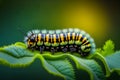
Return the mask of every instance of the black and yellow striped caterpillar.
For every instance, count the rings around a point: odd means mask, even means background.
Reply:
[[[51,51],[52,53],[59,52],[68,52],[68,51],[72,52],[76,52],[83,56],[86,56],[90,54],[90,53],[94,53],[95,51],[95,45],[94,40],[90,37],[91,36],[82,30],[77,29],[73,29],[69,28],[70,29],[56,30],[33,30],[28,32],[27,35],[24,40],[28,48],[34,50],[38,50],[42,53],[44,51]]]

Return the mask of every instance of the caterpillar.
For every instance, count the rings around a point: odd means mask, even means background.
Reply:
[[[34,50],[39,50],[41,54],[44,51],[49,51],[53,53],[58,52],[65,52],[63,53],[70,52],[76,52],[80,54],[82,56],[86,56],[90,54],[95,52],[95,44],[93,38],[91,38],[89,34],[82,30],[75,28],[74,29],[70,28],[69,29],[57,30],[33,30],[28,32],[27,35],[24,39],[24,41],[28,48]]]

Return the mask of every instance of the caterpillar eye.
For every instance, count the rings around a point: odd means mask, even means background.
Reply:
[[[30,39],[30,42],[35,42],[35,39],[31,38],[33,39]]]

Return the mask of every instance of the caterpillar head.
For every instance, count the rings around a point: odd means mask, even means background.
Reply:
[[[31,48],[35,46],[36,44],[35,39],[35,35],[31,35],[30,37],[25,37],[25,39],[24,40],[28,48]]]
[[[24,38],[24,42],[25,42],[28,48],[31,48],[36,46],[36,42],[37,34],[38,33],[40,32],[38,30],[34,30],[32,31],[31,31],[27,33],[27,37]]]

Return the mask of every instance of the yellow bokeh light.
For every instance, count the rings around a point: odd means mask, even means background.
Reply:
[[[93,36],[97,36],[98,39],[99,37],[99,40],[102,36],[103,38],[103,36],[107,30],[107,26],[108,27],[110,23],[109,22],[109,18],[108,20],[107,14],[103,7],[102,6],[95,3],[81,3],[77,4],[71,4],[66,7],[66,9],[64,9],[63,20],[64,27],[65,25],[68,28],[72,26],[75,27],[82,29],[86,31],[92,35]]]

